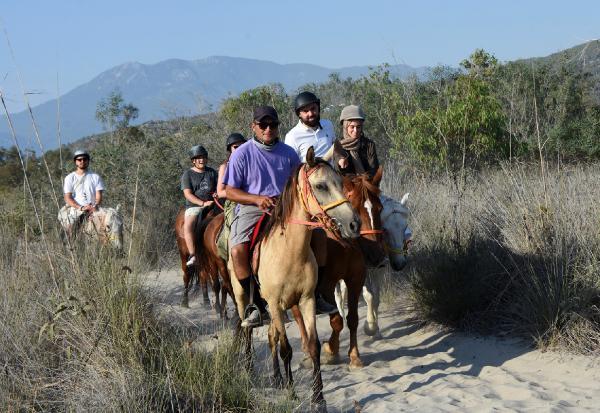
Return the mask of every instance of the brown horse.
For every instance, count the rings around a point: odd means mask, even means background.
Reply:
[[[219,275],[222,282],[221,289],[221,301],[217,294],[215,305],[215,309],[222,319],[227,319],[227,312],[226,301],[228,292],[235,304],[235,300],[226,261],[219,255],[217,244],[217,239],[224,223],[224,214],[220,213],[215,216],[204,221],[200,230],[200,236],[202,240],[202,248],[199,248],[198,261],[198,268],[200,272],[200,279],[206,280],[210,280],[213,285],[219,283]]]
[[[284,324],[284,311],[294,307],[299,314],[297,320],[299,330],[306,339],[306,345],[313,365],[311,409],[326,412],[326,405],[322,392],[323,387],[320,368],[320,345],[316,329],[316,313],[314,292],[317,279],[317,263],[310,246],[313,218],[318,218],[322,226],[326,226],[344,237],[357,237],[359,228],[358,218],[344,196],[341,177],[326,162],[317,162],[311,147],[307,154],[307,163],[299,166],[289,179],[264,233],[260,246],[260,263],[257,272],[261,295],[268,303],[271,320],[268,334],[272,357],[275,383],[283,384],[277,352],[278,344],[286,375],[288,387],[293,383],[291,366],[292,350],[288,341]],[[237,279],[232,277],[239,315],[243,318],[248,299]],[[231,273],[233,269],[231,256],[228,265]],[[251,338],[251,333],[247,331],[247,337]]]
[[[326,300],[334,302],[335,287],[341,279],[345,282],[348,292],[348,309],[347,322],[350,333],[350,345],[348,353],[350,359],[349,368],[359,368],[363,366],[357,346],[358,302],[365,280],[367,268],[381,264],[385,258],[385,253],[381,220],[382,205],[379,198],[380,191],[379,186],[382,176],[382,168],[380,168],[372,179],[367,175],[359,175],[345,176],[343,180],[345,194],[361,218],[360,238],[349,243],[340,241],[329,236],[327,242],[327,261],[320,291]],[[338,362],[339,354],[339,336],[343,326],[343,319],[340,313],[330,314],[330,324],[332,328],[332,333],[328,341],[323,343],[323,353],[327,364]]]
[[[200,271],[200,263],[198,259],[195,265],[189,267],[185,264],[189,258],[189,252],[185,241],[183,228],[184,220],[185,208],[181,207],[177,214],[174,229],[175,227],[176,240],[180,257],[183,275],[184,289],[181,305],[185,307],[189,306],[188,294],[191,286],[190,283],[196,280],[196,286],[201,288],[205,305],[210,305],[210,300],[208,294],[208,282],[210,281],[213,291],[218,298],[220,291],[220,284],[217,276],[213,277],[207,277],[208,273]],[[195,234],[194,241],[199,251],[202,244],[201,230],[203,227],[203,222],[211,217],[215,214],[214,209],[210,209],[206,214],[206,218],[202,220],[202,216],[199,216],[194,229]]]

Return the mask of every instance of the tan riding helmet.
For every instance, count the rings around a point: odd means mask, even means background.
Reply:
[[[348,105],[342,109],[340,116],[340,123],[342,123],[346,120],[360,120],[365,121],[365,115],[363,110],[361,106],[355,105]]]

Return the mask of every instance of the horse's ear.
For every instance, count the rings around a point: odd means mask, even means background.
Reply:
[[[401,205],[405,206],[409,196],[409,193],[405,193],[400,202]]]
[[[311,145],[308,150],[306,156],[306,161],[309,166],[309,167],[313,168],[316,164],[314,149]]]
[[[379,187],[382,177],[383,173],[383,169],[380,165],[377,171],[372,180],[372,182],[375,186]]]
[[[115,209],[117,212],[120,212],[121,205],[119,204],[118,203]]]

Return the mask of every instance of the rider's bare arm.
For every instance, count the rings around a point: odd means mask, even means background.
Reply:
[[[95,198],[94,207],[95,205],[96,209],[99,207],[102,202],[103,195],[103,191],[99,190],[101,191],[96,191]]]
[[[73,193],[65,193],[64,196],[64,200],[67,205],[77,209],[81,209],[83,207],[80,205],[73,199],[72,194]]]
[[[223,178],[226,170],[226,165],[224,164],[219,167],[217,183],[217,188],[216,190],[218,198],[226,198],[226,186],[223,182]]]
[[[185,189],[183,190],[184,196],[189,202],[195,205],[202,206],[207,206],[211,205],[214,201],[204,201],[194,195],[191,189]]]
[[[275,203],[273,199],[267,196],[257,195],[250,194],[238,188],[226,185],[226,195],[227,199],[240,204],[249,205],[256,205],[261,209],[266,211],[273,207]]]

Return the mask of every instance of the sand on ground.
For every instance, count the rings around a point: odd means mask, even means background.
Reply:
[[[537,351],[515,339],[473,336],[438,328],[426,327],[411,318],[411,313],[403,302],[383,307],[379,318],[382,338],[376,340],[363,334],[362,325],[365,315],[365,306],[362,302],[359,311],[360,323],[358,335],[359,348],[364,366],[361,370],[348,370],[349,331],[345,327],[341,335],[340,360],[337,365],[322,365],[324,394],[329,412],[399,412],[404,411],[435,412],[486,412],[490,411],[557,412],[600,411],[600,372],[597,358]],[[144,275],[143,280],[155,295],[159,313],[180,325],[199,329],[208,344],[217,339],[219,330],[233,328],[234,322],[222,323],[211,308],[203,304],[201,293],[190,296],[190,308],[180,307],[183,289],[180,269],[173,269]],[[294,352],[292,364],[299,411],[306,411],[310,385],[310,372],[299,367],[303,357],[296,323],[286,323],[288,336]],[[271,373],[266,326],[254,331],[255,368],[259,374],[267,378]],[[321,342],[331,334],[328,316],[318,316],[317,325]],[[229,315],[234,312],[229,303]],[[214,302],[212,292],[209,299]]]

